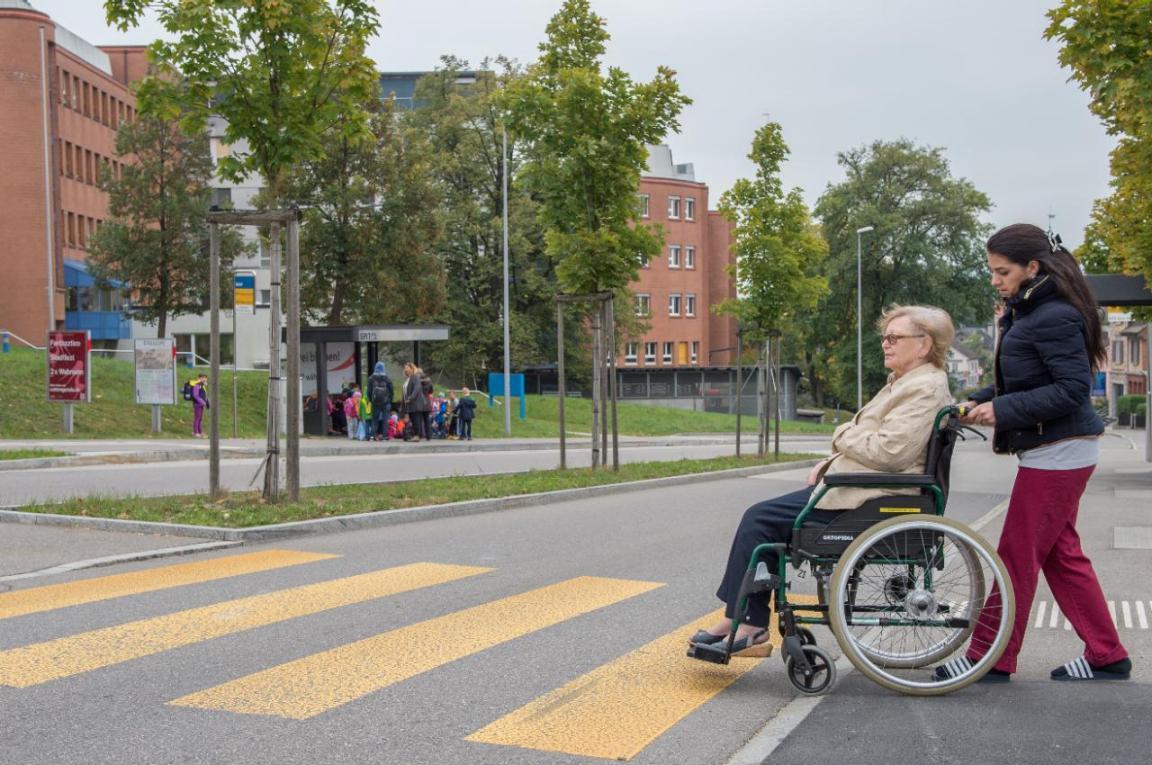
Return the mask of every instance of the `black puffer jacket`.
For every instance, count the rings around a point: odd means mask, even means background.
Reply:
[[[1000,339],[996,353],[995,384],[971,396],[979,404],[992,399],[996,418],[994,449],[999,452],[1017,452],[1068,438],[1100,435],[1105,426],[1091,404],[1092,370],[1086,347],[1086,325],[1079,311],[1059,295],[1051,278],[1046,275],[1024,286],[1009,302],[1000,321]]]

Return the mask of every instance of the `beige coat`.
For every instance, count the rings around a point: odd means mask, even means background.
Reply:
[[[946,372],[931,364],[923,364],[895,380],[890,374],[888,382],[851,420],[836,429],[832,442],[832,454],[820,475],[859,472],[922,473],[925,466],[930,435],[935,416],[940,409],[953,403]],[[917,494],[917,489],[853,488],[832,488],[816,506],[825,510],[853,509],[869,499],[896,494]],[[815,487],[820,491],[823,481]]]

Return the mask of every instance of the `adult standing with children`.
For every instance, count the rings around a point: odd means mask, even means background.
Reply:
[[[422,372],[413,362],[407,362],[403,368],[405,379],[402,398],[405,413],[408,417],[414,440],[427,440],[428,436],[427,424],[430,407],[429,401],[421,382]]]
[[[368,438],[375,438],[378,442],[384,440],[387,435],[387,426],[390,415],[394,391],[393,382],[386,372],[385,365],[381,360],[375,363],[373,375],[369,378],[368,387],[368,395],[372,408],[372,428]]]
[[[1099,459],[1099,437],[1105,429],[1089,398],[1094,372],[1107,355],[1093,294],[1077,263],[1059,239],[1030,224],[1014,224],[997,231],[986,243],[992,284],[1004,301],[1006,309],[1000,319],[994,384],[973,395],[966,421],[994,427],[993,450],[1016,455],[1019,464],[998,548],[1012,582],[1016,600],[1015,625],[1004,654],[983,681],[1007,681],[1017,668],[1017,659],[1025,636],[1040,570],[1044,575],[1058,605],[1086,646],[1085,654],[1051,671],[1053,681],[1121,680],[1130,678],[1131,662],[1119,637],[1091,562],[1083,553],[1076,527],[1080,499]],[[936,668],[937,677],[949,677],[979,656],[970,655]],[[971,646],[989,645],[993,627],[979,622]],[[993,606],[999,595],[995,591],[989,601]]]

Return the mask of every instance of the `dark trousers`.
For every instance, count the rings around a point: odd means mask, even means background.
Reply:
[[[409,418],[412,428],[412,436],[421,438],[423,440],[428,440],[428,412],[422,411],[409,412]]]
[[[1018,656],[1029,624],[1031,609],[1041,570],[1060,609],[1086,646],[1084,656],[1091,665],[1100,666],[1119,661],[1127,656],[1109,612],[1106,600],[1090,560],[1084,555],[1075,526],[1080,500],[1094,467],[1066,470],[1043,470],[1020,467],[1018,471],[1001,534],[998,550],[1013,586],[1016,601],[1015,622],[1005,651],[995,668],[1007,672],[1016,672]],[[995,636],[995,626],[981,619],[973,634],[968,657],[978,660]],[[984,609],[984,615],[999,613],[1000,592],[994,588]]]
[[[739,609],[739,591],[753,551],[759,544],[790,541],[793,524],[813,494],[813,486],[807,488],[754,504],[746,510],[734,536],[724,576],[716,594],[726,604],[725,616],[734,619]],[[751,595],[743,621],[751,625],[764,628],[768,627],[770,614],[770,592]],[[813,510],[807,520],[827,524],[839,516],[841,511]],[[769,551],[758,559],[766,562],[770,572],[774,574],[778,571],[778,554]]]
[[[372,419],[372,432],[368,436],[382,439],[387,436],[387,422],[390,415],[390,408],[387,407],[373,408]]]
[[[472,436],[472,421],[470,420],[461,419],[458,423],[460,431],[459,437],[462,439],[466,439],[470,440]]]

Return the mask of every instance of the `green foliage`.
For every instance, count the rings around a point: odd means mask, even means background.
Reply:
[[[636,221],[638,184],[647,162],[646,145],[660,142],[668,131],[678,129],[678,114],[691,101],[681,94],[673,71],[661,66],[651,82],[637,83],[615,66],[603,71],[601,62],[609,36],[603,19],[592,12],[588,0],[567,0],[547,26],[548,39],[540,45],[541,57],[525,77],[510,84],[507,91],[508,126],[524,144],[528,160],[519,179],[540,203],[540,217],[545,230],[545,249],[555,263],[559,289],[571,294],[623,290],[638,277],[640,267],[660,251],[663,242],[658,230]]]
[[[1146,398],[1143,394],[1138,395],[1125,395],[1117,398],[1117,414],[1136,414],[1141,413],[1141,409],[1147,407]]]
[[[435,248],[446,275],[447,296],[440,320],[453,328],[449,341],[428,346],[426,365],[451,372],[460,382],[479,388],[487,370],[503,369],[503,230],[501,90],[523,74],[506,58],[482,61],[472,82],[460,77],[470,69],[468,62],[446,55],[437,70],[419,81],[414,98],[419,106],[402,117],[407,128],[425,137],[429,145],[429,168],[441,201],[436,214],[442,235]],[[509,181],[510,355],[514,368],[555,360],[555,316],[552,300],[556,270],[543,254],[543,237],[536,204],[522,186]],[[517,177],[522,165],[521,142],[508,135],[508,170],[510,178]]]
[[[339,128],[347,138],[364,135],[368,118],[360,106],[377,91],[375,68],[363,51],[377,27],[376,5],[368,0],[145,0],[104,0],[108,21],[122,30],[138,25],[146,11],[155,12],[167,35],[150,46],[150,54],[161,71],[143,81],[139,92],[141,112],[168,115],[184,107],[183,120],[190,133],[202,132],[208,117],[216,114],[227,122],[225,138],[235,147],[248,146],[221,160],[218,170],[223,177],[237,181],[255,171],[265,179],[272,200],[278,200],[284,173],[298,162],[319,155],[332,130]],[[177,80],[187,87],[173,87]]]
[[[733,248],[736,261],[730,272],[736,279],[739,297],[720,304],[716,311],[735,315],[744,326],[763,331],[780,328],[811,310],[827,291],[827,280],[818,272],[827,253],[827,245],[812,221],[799,188],[784,192],[780,178],[780,166],[789,153],[779,124],[770,122],[756,132],[749,157],[756,166],[756,178],[738,180],[721,198],[720,211],[735,224]]]
[[[204,219],[210,203],[212,165],[204,133],[186,134],[180,127],[179,114],[170,118],[142,113],[135,122],[122,124],[117,134],[116,154],[134,159],[124,164],[120,179],[105,173],[102,183],[109,194],[109,220],[92,236],[88,260],[94,276],[101,281],[115,280],[128,284],[133,294],[133,312],[141,321],[158,324],[158,337],[165,337],[168,317],[204,311],[209,299],[208,225]],[[226,270],[233,258],[244,249],[236,231],[225,228],[221,239],[222,285],[229,283]]]
[[[444,303],[444,273],[433,249],[440,232],[435,210],[440,203],[430,166],[428,143],[420,132],[408,129],[396,118],[391,101],[383,103],[374,95],[361,107],[372,114],[366,136],[350,137],[343,125],[332,126],[323,153],[294,166],[286,176],[281,201],[306,208],[301,243],[301,308],[314,318],[332,325],[352,323],[407,323],[435,316]]]
[[[983,322],[989,314],[994,296],[988,283],[984,243],[990,228],[979,219],[990,207],[990,200],[967,180],[952,177],[942,149],[917,146],[905,138],[894,142],[878,142],[839,154],[839,163],[848,177],[824,191],[815,208],[830,250],[824,272],[831,290],[805,322],[799,345],[804,348],[804,362],[818,401],[829,395],[845,400],[855,399],[857,229],[869,225],[875,228],[861,239],[864,400],[881,387],[887,376],[874,323],[884,309],[894,304],[929,304],[948,310],[956,324]]]
[[[1050,12],[1045,38],[1061,42],[1060,63],[1072,70],[1072,78],[1091,96],[1090,109],[1119,140],[1111,155],[1113,195],[1096,202],[1088,235],[1107,252],[1107,266],[1130,273],[1142,272],[1152,280],[1152,50],[1147,43],[1152,35],[1152,9],[1147,2],[1126,0],[1066,0]]]

